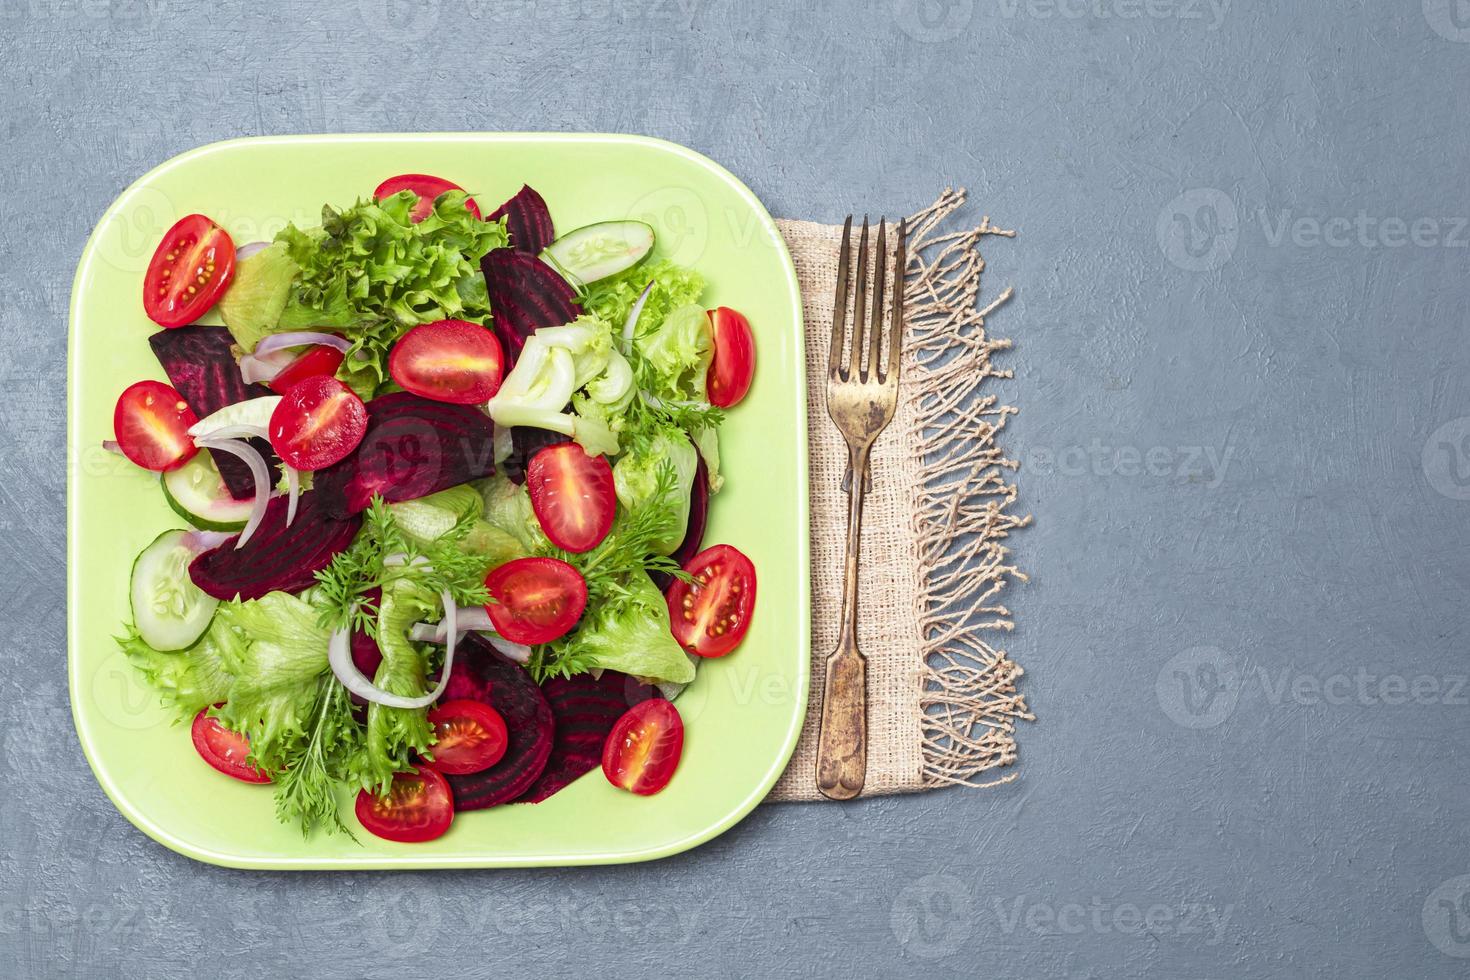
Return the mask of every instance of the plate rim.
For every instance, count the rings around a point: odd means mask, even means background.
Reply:
[[[783,743],[764,775],[725,815],[697,831],[660,844],[629,851],[611,850],[588,854],[539,853],[505,857],[376,855],[366,859],[286,856],[263,858],[233,854],[190,843],[142,814],[120,790],[99,758],[82,722],[80,665],[76,653],[81,624],[76,488],[79,467],[68,465],[66,490],[67,570],[67,685],[73,725],[91,771],[113,806],[135,827],[168,849],[205,864],[247,870],[324,871],[555,867],[637,863],[672,856],[708,842],[742,821],[766,796],[785,771],[803,730],[810,691],[810,536],[801,533],[794,544],[799,571],[796,598],[799,664],[792,712]],[[799,527],[809,528],[808,418],[804,312],[796,272],[788,247],[768,209],[743,181],[712,159],[681,144],[656,137],[622,133],[517,131],[513,132],[352,133],[246,136],[205,143],[162,161],[121,190],[99,216],[84,245],[74,273],[67,318],[67,365],[66,428],[68,446],[73,446],[80,423],[78,402],[74,395],[78,353],[77,317],[83,281],[91,263],[98,261],[98,238],[125,198],[183,163],[244,145],[344,142],[375,143],[599,143],[644,146],[683,159],[728,185],[748,205],[776,247],[794,319],[796,399],[796,507]]]

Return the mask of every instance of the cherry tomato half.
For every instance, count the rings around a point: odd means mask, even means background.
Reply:
[[[673,636],[687,651],[703,657],[719,657],[729,653],[741,642],[749,626],[756,598],[756,577],[754,567],[748,558],[732,546],[720,544],[701,551],[683,567],[693,578],[692,582],[676,581],[667,594],[667,600]]]
[[[531,645],[550,642],[566,634],[575,626],[587,603],[586,581],[573,566],[558,559],[543,557],[531,557],[510,561],[491,571],[485,581],[492,600],[486,607],[492,623],[500,635],[513,642]]]
[[[508,731],[503,717],[492,707],[479,701],[468,699],[457,699],[442,703],[428,713],[428,721],[435,731],[437,739],[432,748],[433,761],[424,761],[423,765],[444,774],[467,775],[483,771],[501,760],[508,746]]]
[[[193,457],[198,450],[187,430],[199,420],[177,391],[168,385],[157,381],[141,381],[132,385],[121,394],[114,410],[114,432],[120,449],[129,460],[146,469],[160,472],[177,469]]]
[[[218,225],[204,215],[192,214],[179,220],[164,236],[153,256],[144,277],[143,303],[146,314],[159,325],[171,328],[191,324],[213,306],[229,285],[234,271],[235,247],[229,235]]]
[[[681,717],[672,703],[661,698],[654,698],[639,703],[630,709],[615,722],[604,744],[602,759],[603,773],[613,785],[640,795],[652,795],[664,788],[674,775],[682,753],[684,728]]]
[[[718,407],[729,408],[740,402],[748,392],[752,382],[755,368],[755,350],[753,334],[747,317],[725,306],[709,311],[713,337],[713,358],[707,374],[707,392],[710,403]]]
[[[586,552],[597,546],[607,535],[613,523],[617,500],[612,470],[604,456],[589,456],[577,443],[562,443],[542,449],[532,459],[527,469],[526,484],[537,519],[549,539],[558,547],[574,553]]]
[[[249,742],[244,736],[224,728],[216,719],[208,715],[209,708],[204,708],[196,715],[191,727],[191,739],[199,755],[213,768],[238,780],[249,783],[268,783],[272,780],[267,773],[248,764]]]
[[[380,200],[404,190],[413,191],[419,199],[410,212],[411,222],[417,223],[425,219],[433,210],[435,198],[449,191],[462,189],[459,185],[435,176],[420,174],[403,174],[384,180],[374,192],[374,198]],[[476,219],[482,217],[473,198],[466,198],[466,207]]]
[[[299,470],[318,470],[339,461],[351,453],[362,440],[367,428],[367,411],[361,399],[342,382],[333,377],[320,375],[307,378],[292,387],[272,412],[268,429],[271,446],[284,463]]]
[[[484,403],[497,392],[502,380],[504,360],[500,343],[494,333],[484,327],[465,321],[446,319],[414,327],[398,340],[391,352],[388,367],[393,380],[409,392],[432,400],[460,404]]]
[[[427,767],[411,771],[397,773],[386,796],[381,800],[367,790],[360,790],[355,805],[355,815],[364,828],[374,835],[387,840],[409,843],[428,841],[442,836],[449,828],[453,819],[453,801],[449,785],[442,775]]]
[[[288,394],[295,385],[309,377],[334,375],[342,363],[345,355],[334,347],[326,345],[317,345],[309,348],[283,369],[268,383],[271,389],[282,395]]]

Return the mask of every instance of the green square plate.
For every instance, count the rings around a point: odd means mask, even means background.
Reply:
[[[782,773],[799,735],[808,694],[809,624],[806,393],[801,306],[792,262],[768,212],[739,180],[703,156],[668,142],[622,135],[449,134],[320,136],[244,139],[206,146],[172,159],[128,188],[105,213],[80,258],[70,309],[68,524],[69,679],[74,718],[82,746],[103,789],[129,820],[164,845],[202,861],[237,867],[277,869],[432,868],[593,864],[647,860],[689,849],[731,827],[759,802]],[[238,243],[271,237],[287,222],[317,224],[322,203],[349,204],[388,176],[406,171],[440,174],[470,189],[483,209],[492,209],[528,181],[544,195],[560,230],[618,217],[639,217],[655,225],[665,255],[703,271],[710,284],[706,300],[745,311],[757,335],[760,365],[754,386],[721,433],[726,489],[715,499],[707,541],[734,543],[751,557],[760,573],[759,610],[739,652],[704,664],[697,680],[677,701],[687,727],[679,773],[663,793],[644,799],[612,788],[595,770],[545,803],[461,814],[448,834],[432,843],[403,846],[358,832],[359,842],[319,833],[305,841],[297,828],[276,822],[270,790],[219,777],[194,754],[186,725],[174,725],[111,640],[128,616],[127,587],[132,557],[164,529],[179,526],[152,476],[101,450],[120,391],[136,379],[165,377],[145,340],[155,329],[141,309],[141,275],[162,232],[179,217],[197,211],[218,220]]]

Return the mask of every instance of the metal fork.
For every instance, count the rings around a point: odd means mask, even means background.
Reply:
[[[891,320],[886,361],[881,359],[886,263],[886,222],[880,220],[876,242],[875,271],[870,299],[868,292],[869,228],[864,216],[858,249],[852,336],[845,345],[847,313],[851,293],[849,275],[851,215],[844,224],[835,295],[826,397],[829,416],[847,441],[849,457],[844,487],[850,497],[842,606],[838,641],[826,662],[824,699],[817,753],[816,780],[819,791],[829,799],[846,800],[859,795],[865,783],[867,748],[866,660],[857,643],[858,568],[863,501],[870,484],[869,461],[873,442],[894,417],[899,382],[906,260],[905,222],[898,224]],[[864,322],[871,306],[871,328],[864,358]],[[844,346],[850,351],[844,363]]]

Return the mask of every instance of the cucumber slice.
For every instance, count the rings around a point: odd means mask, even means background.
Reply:
[[[253,508],[253,501],[234,499],[223,482],[210,451],[197,452],[183,467],[162,473],[161,485],[166,500],[172,510],[200,530],[232,531],[243,529]]]
[[[586,285],[627,270],[644,260],[651,252],[655,239],[654,229],[644,222],[633,220],[617,220],[592,224],[570,231],[542,250],[541,258],[575,284]]]
[[[130,589],[134,625],[142,639],[157,651],[179,651],[191,646],[209,627],[219,601],[200,590],[191,580],[188,569],[198,551],[186,544],[185,531],[171,530],[163,533],[138,555],[133,566]]]
[[[227,426],[249,425],[267,429],[273,411],[282,400],[282,396],[274,395],[248,399],[225,406],[191,426],[188,431],[189,435],[197,438]]]

